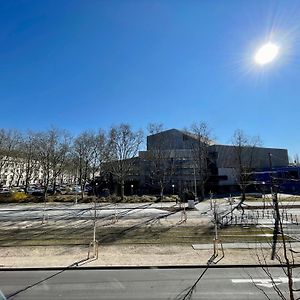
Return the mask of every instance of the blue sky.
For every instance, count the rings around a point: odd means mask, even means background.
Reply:
[[[108,128],[113,124],[128,122],[136,129],[145,128],[149,122],[163,122],[167,128],[187,128],[192,122],[206,121],[212,129],[215,137],[220,143],[229,143],[235,129],[240,128],[250,135],[260,135],[264,145],[289,149],[290,154],[300,153],[299,127],[300,93],[300,1],[233,0],[197,1],[136,0],[78,1],[74,0],[12,1],[0,0],[0,127],[7,128],[42,130],[54,126],[66,129],[75,134],[86,129]],[[269,39],[280,45],[280,54],[275,62],[262,68],[253,64],[253,56],[257,48]]]

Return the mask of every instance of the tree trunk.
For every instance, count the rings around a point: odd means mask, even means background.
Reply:
[[[28,177],[26,177],[25,182],[25,192],[27,195],[28,191],[29,181]]]
[[[9,187],[12,187],[14,179],[15,179],[15,173],[13,173],[12,177],[9,184]]]
[[[121,182],[121,199],[123,202],[124,198],[124,188],[125,182],[124,184],[124,179],[122,179]]]
[[[20,184],[20,176],[18,176],[17,182],[17,186],[21,185]]]
[[[84,194],[85,184],[81,184],[80,186],[81,190],[81,199],[83,202],[84,196]]]
[[[44,190],[44,203],[46,203],[47,199],[48,187],[45,187]]]
[[[205,197],[205,189],[203,180],[201,180],[200,190],[201,188],[200,193],[200,200],[203,201]]]
[[[160,189],[160,200],[162,203],[164,196],[164,188],[161,184]]]
[[[56,177],[52,179],[55,180],[53,182],[53,186],[52,187],[53,191],[53,195],[57,194],[56,193]]]
[[[43,217],[42,224],[44,224],[46,219],[46,207],[47,197],[48,187],[49,183],[48,182],[45,184],[44,191],[44,206]]]
[[[242,198],[241,196],[242,204],[246,199],[246,195],[245,190],[243,187],[241,190],[242,196],[241,194]]]

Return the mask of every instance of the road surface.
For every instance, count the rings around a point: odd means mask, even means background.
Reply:
[[[177,300],[183,299],[189,289],[205,269],[201,268],[187,268],[157,269],[132,269],[88,270],[80,269],[76,270],[58,271],[0,271],[0,287],[5,296],[9,299],[77,299],[171,299]],[[269,295],[270,299],[280,299],[272,287],[270,281],[261,268],[209,268],[198,284],[191,299],[221,299],[226,300],[257,299],[266,299],[262,292],[253,284],[252,280]],[[286,280],[281,268],[271,268],[272,273],[280,288],[287,289]],[[296,287],[299,287],[299,276],[296,275]],[[10,296],[19,291],[23,291],[14,296]]]

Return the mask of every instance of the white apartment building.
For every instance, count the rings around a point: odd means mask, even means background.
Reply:
[[[15,157],[3,157],[0,161],[0,186],[6,186],[8,187],[25,185],[26,171],[26,162],[23,158]],[[30,177],[30,184],[35,184],[42,183],[43,172],[40,166],[36,162],[32,162],[36,165],[32,169],[32,173]]]
[[[2,186],[6,187],[23,186],[25,185],[26,175],[26,162],[24,158],[18,157],[2,157],[0,160],[0,187]],[[32,173],[30,177],[29,184],[43,184],[43,171],[41,166],[40,166],[38,161],[32,161]],[[75,184],[77,181],[77,174],[74,174],[74,172],[69,172],[65,171],[65,172],[59,175],[56,180],[56,184]],[[50,171],[50,179],[52,175]]]

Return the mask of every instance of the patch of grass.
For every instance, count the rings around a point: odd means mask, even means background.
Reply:
[[[150,226],[114,227],[98,227],[96,237],[100,244],[192,244],[211,243],[214,237],[213,227],[203,226],[163,226]],[[28,245],[43,246],[74,245],[87,245],[92,239],[93,233],[92,226],[77,228],[67,227],[61,228],[53,227],[14,229],[0,229],[0,246],[30,246]],[[264,229],[263,231],[259,228],[254,227],[244,228],[237,226],[235,227],[230,227],[219,230],[219,238],[224,242],[267,242],[271,241],[271,237],[262,236],[263,234],[272,233],[270,229]]]
[[[264,198],[250,197],[246,197],[246,202],[261,202],[272,203],[272,198]],[[300,196],[294,195],[296,196],[284,197],[280,197],[279,195],[279,202],[300,202]]]

